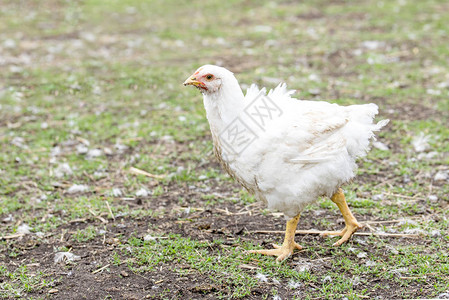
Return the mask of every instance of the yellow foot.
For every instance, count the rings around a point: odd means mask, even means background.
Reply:
[[[323,236],[340,236],[343,237],[332,245],[334,246],[339,246],[348,241],[355,232],[363,227],[362,225],[356,222],[355,223],[344,226],[346,227],[340,232],[331,231],[329,232],[324,232],[320,234]]]
[[[294,249],[296,249],[301,250],[302,248],[300,245],[295,242],[292,243],[294,244],[290,244],[290,243],[286,245],[284,244],[281,246],[274,244],[272,244],[275,249],[265,250],[250,250],[249,253],[257,253],[265,255],[277,256],[276,262],[281,262],[287,258],[293,253]]]

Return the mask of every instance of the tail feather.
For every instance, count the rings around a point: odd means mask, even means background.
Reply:
[[[364,156],[369,149],[370,140],[376,140],[375,132],[380,130],[389,123],[389,119],[382,120],[377,123],[373,123],[374,118],[378,112],[378,106],[372,103],[368,104],[348,106],[349,118],[350,121],[345,128],[345,135],[347,139],[347,147],[348,151],[352,156],[359,157]]]
[[[389,123],[390,120],[389,119],[385,119],[380,121],[374,126],[376,127],[372,130],[374,131],[378,131],[380,130]]]

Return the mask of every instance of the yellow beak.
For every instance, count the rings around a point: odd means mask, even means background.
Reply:
[[[191,75],[184,83],[183,82],[184,86],[192,85],[196,87],[202,88],[203,89],[207,89],[204,83],[197,80],[196,81],[196,77],[193,75]]]

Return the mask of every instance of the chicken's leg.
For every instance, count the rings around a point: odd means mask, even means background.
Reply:
[[[302,247],[294,241],[295,233],[298,222],[299,222],[300,214],[299,214],[287,222],[285,236],[282,246],[277,245],[273,244],[274,249],[266,250],[250,250],[249,253],[257,253],[267,255],[277,256],[277,262],[281,262],[292,254],[294,249],[302,250]]]
[[[343,216],[346,225],[344,229],[340,232],[327,232],[323,234],[324,236],[329,235],[336,235],[341,236],[340,240],[333,244],[335,246],[339,246],[345,242],[349,240],[349,239],[357,230],[362,228],[362,225],[359,224],[356,219],[353,215],[348,206],[342,189],[340,187],[337,192],[330,199],[337,205]]]

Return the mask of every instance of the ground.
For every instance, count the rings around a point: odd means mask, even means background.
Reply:
[[[286,1],[33,1],[2,1],[0,16],[0,297],[36,299],[200,299],[233,298],[260,299],[382,299],[449,297],[448,168],[449,158],[449,86],[447,1]],[[271,89],[284,80],[300,99],[325,100],[344,105],[374,102],[380,106],[380,118],[392,119],[367,157],[359,160],[358,178],[343,187],[356,218],[367,226],[360,232],[390,235],[358,235],[342,247],[331,247],[337,238],[298,234],[296,240],[305,248],[279,265],[274,258],[246,253],[281,241],[284,227],[285,219],[256,202],[223,172],[211,153],[211,140],[200,94],[194,89],[182,87],[182,82],[201,64],[221,64],[234,72],[244,88],[253,82]],[[337,230],[343,227],[342,216],[330,199],[321,199],[302,214],[298,230]],[[138,175],[134,168],[159,176]]]

